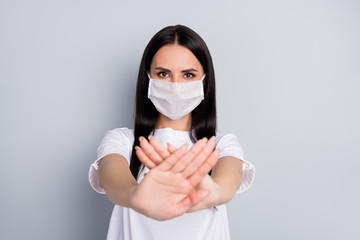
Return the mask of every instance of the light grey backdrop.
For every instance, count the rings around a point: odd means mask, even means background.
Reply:
[[[190,26],[205,39],[213,56],[217,79],[219,131],[236,133],[245,149],[247,159],[256,165],[256,177],[252,188],[246,193],[236,196],[228,206],[232,239],[359,239],[359,178],[360,133],[359,128],[360,32],[360,2],[347,0],[329,1],[310,0],[304,1],[93,1],[86,0],[58,1],[2,1],[0,3],[0,134],[1,158],[0,239],[105,239],[112,206],[105,196],[97,194],[89,186],[87,178],[89,165],[95,160],[97,146],[105,131],[117,127],[132,127],[132,114],[136,76],[142,52],[153,34],[165,26],[180,23]]]

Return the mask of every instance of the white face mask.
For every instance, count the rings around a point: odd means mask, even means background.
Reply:
[[[177,120],[181,118],[194,110],[200,103],[204,98],[203,84],[204,74],[201,80],[192,81],[186,82],[168,82],[163,80],[151,79],[149,73],[148,75],[150,80],[149,83],[148,93],[148,97],[152,102],[157,110],[159,112],[173,120]]]

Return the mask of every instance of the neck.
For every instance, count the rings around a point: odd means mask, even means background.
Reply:
[[[171,128],[175,130],[182,131],[190,131],[191,125],[191,113],[188,114],[181,118],[177,120],[173,120],[160,113],[159,114],[159,115],[155,129],[167,128]]]

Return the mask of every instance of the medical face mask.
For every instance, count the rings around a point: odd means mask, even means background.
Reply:
[[[159,112],[173,120],[177,120],[181,118],[194,110],[201,102],[204,98],[203,84],[204,74],[201,80],[192,81],[186,82],[168,82],[163,80],[151,79],[148,73],[149,80],[148,97],[152,102],[157,110]]]

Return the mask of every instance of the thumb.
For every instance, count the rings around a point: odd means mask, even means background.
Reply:
[[[179,212],[182,214],[186,212],[191,208],[196,205],[208,196],[210,192],[204,189],[199,189],[190,194],[186,197],[180,202],[178,204]]]

